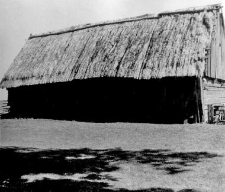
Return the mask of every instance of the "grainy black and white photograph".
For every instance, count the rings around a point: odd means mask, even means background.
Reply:
[[[223,15],[225,0],[76,0],[0,0],[0,192],[181,192],[225,192],[225,19]]]

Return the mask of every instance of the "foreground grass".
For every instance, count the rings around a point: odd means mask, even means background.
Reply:
[[[225,192],[225,171],[224,167],[225,153],[225,127],[221,126],[197,124],[195,125],[165,125],[118,123],[86,123],[71,121],[59,121],[36,119],[10,119],[6,120],[0,120],[1,134],[1,147],[0,152],[1,160],[0,179],[1,191],[119,191],[143,191],[166,192]]]

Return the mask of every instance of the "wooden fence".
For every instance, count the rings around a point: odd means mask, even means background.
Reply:
[[[8,101],[6,100],[1,100],[0,103],[0,117],[1,119],[2,115],[9,113],[9,110],[10,106],[8,106]]]

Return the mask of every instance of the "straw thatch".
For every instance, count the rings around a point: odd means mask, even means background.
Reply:
[[[201,8],[194,8],[186,10],[179,10],[175,12],[166,12],[156,15],[146,15],[138,17],[115,21],[95,24],[90,24],[74,27],[64,30],[31,36],[15,59],[1,82],[1,87],[9,88],[18,86],[70,81],[76,79],[82,79],[100,77],[121,77],[141,79],[160,78],[168,76],[203,76],[207,58],[207,50],[209,49],[214,28],[221,6],[219,5],[213,5]]]

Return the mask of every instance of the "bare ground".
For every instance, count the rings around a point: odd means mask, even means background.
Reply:
[[[19,189],[23,191],[39,191],[61,191],[65,189],[69,191],[148,191],[164,192],[168,191],[173,192],[182,191],[221,192],[225,191],[225,125],[207,125],[203,124],[185,125],[170,125],[148,124],[124,123],[86,123],[71,121],[67,121],[24,119],[0,120],[1,134],[1,146],[0,155],[4,165],[4,169],[1,169],[1,189],[4,191],[15,191]]]

